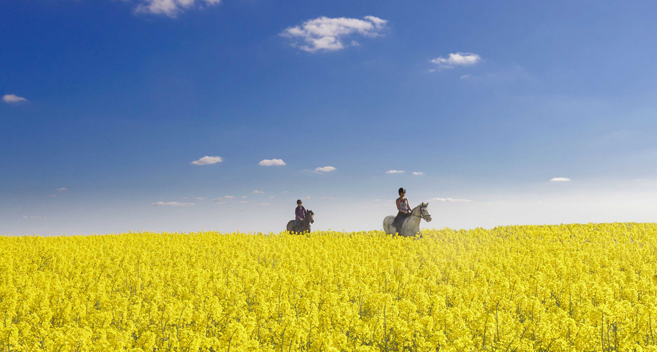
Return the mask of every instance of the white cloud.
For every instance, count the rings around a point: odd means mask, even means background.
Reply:
[[[481,58],[479,55],[471,53],[460,53],[450,53],[447,58],[439,57],[430,61],[432,63],[437,64],[439,69],[450,69],[459,66],[471,66],[476,64],[480,62]],[[468,78],[463,76],[460,78]]]
[[[255,190],[251,193],[256,194],[264,194],[264,192],[259,190]]]
[[[195,201],[196,200],[202,201],[208,199],[204,197],[194,197]]]
[[[557,178],[553,178],[549,181],[554,182],[566,182],[571,181],[571,179],[563,177],[555,177]]]
[[[224,201],[235,199],[235,196],[228,195],[221,197],[212,199],[212,201],[217,203],[222,204],[226,202]]]
[[[413,172],[412,174],[417,176],[418,175],[424,175],[424,173],[422,172]]]
[[[220,163],[223,161],[222,157],[216,156],[205,156],[193,162],[190,164],[199,165],[209,165],[213,164]]]
[[[12,104],[24,102],[27,102],[27,99],[17,96],[13,94],[7,94],[2,97],[2,99],[5,103]]]
[[[68,189],[66,188],[60,188],[56,190],[61,192],[65,191],[68,191]]]
[[[43,217],[41,216],[24,216],[21,218],[25,219],[36,220],[40,220],[48,218],[44,216]]]
[[[307,196],[302,199],[307,199],[308,200],[312,198],[309,196]]]
[[[245,204],[249,202],[245,200],[244,201],[240,201],[237,203]]]
[[[196,8],[201,8],[208,6],[217,5],[221,3],[221,0],[139,0],[139,4],[135,9],[135,13],[146,13],[159,15],[163,15],[174,18],[180,13],[185,10]]]
[[[162,206],[181,207],[193,206],[196,204],[192,203],[184,203],[172,201],[173,202],[166,202],[161,201],[157,202],[151,204],[154,206]]]
[[[467,79],[471,76],[468,74],[460,76],[460,79]]]
[[[395,169],[386,171],[386,174],[397,174],[404,173],[404,171],[400,170],[393,170]]]
[[[323,173],[331,172],[336,170],[336,168],[332,166],[327,166],[323,167],[317,167],[315,170],[315,172],[325,172]]]
[[[433,201],[448,202],[471,202],[471,200],[466,199],[462,199],[444,198],[434,198],[429,200],[429,201]]]
[[[308,52],[325,51],[332,51],[344,49],[345,45],[342,40],[353,34],[357,34],[368,37],[377,37],[386,27],[387,21],[373,16],[365,16],[364,19],[348,18],[343,17],[337,18],[320,17],[315,19],[308,20],[301,25],[287,28],[279,35],[294,39],[292,46]],[[356,46],[361,45],[352,40],[351,46]]]
[[[282,160],[284,159],[264,159],[259,162],[258,165],[263,166],[283,166],[288,165]]]
[[[256,205],[260,207],[264,206],[268,206],[271,204],[267,203],[261,203],[259,204]]]
[[[281,159],[265,159],[261,161],[260,161],[258,165],[261,166],[284,166],[287,164]]]

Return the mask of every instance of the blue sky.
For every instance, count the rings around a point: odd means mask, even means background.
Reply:
[[[396,189],[406,186],[411,204],[429,200],[434,221],[424,227],[471,228],[513,224],[621,221],[654,221],[657,210],[657,59],[657,6],[654,2],[570,1],[532,2],[439,1],[425,2],[359,1],[280,2],[252,0],[181,0],[57,1],[31,0],[0,3],[0,234],[84,234],[135,231],[280,231],[292,216],[297,197],[316,213],[315,229],[356,230],[379,229],[384,216],[395,212]],[[281,159],[285,165],[261,166],[263,160]],[[206,156],[214,164],[192,164]]]

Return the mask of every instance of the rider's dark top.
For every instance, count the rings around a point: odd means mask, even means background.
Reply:
[[[297,206],[295,210],[295,219],[298,220],[302,220],[305,218],[306,212],[305,208],[302,206]]]

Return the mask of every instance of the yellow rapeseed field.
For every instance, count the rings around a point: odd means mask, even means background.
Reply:
[[[315,232],[307,236],[204,232],[187,234],[153,233],[63,237],[0,237],[0,351],[461,351],[484,350],[521,351],[657,351],[657,224],[616,223],[579,225],[499,227],[491,230],[427,230],[421,239],[386,236],[381,232]]]

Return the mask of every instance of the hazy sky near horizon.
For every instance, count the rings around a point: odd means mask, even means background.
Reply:
[[[394,213],[397,188],[406,186],[412,206],[427,200],[434,220],[423,228],[466,228],[521,224],[553,224],[574,222],[655,221],[657,210],[657,44],[657,4],[653,1],[498,1],[356,1],[181,0],[63,1],[30,0],[2,2],[0,13],[0,235],[46,235],[114,233],[130,231],[222,231],[279,232],[292,217],[296,198],[317,214],[314,229],[379,230],[383,217]]]

